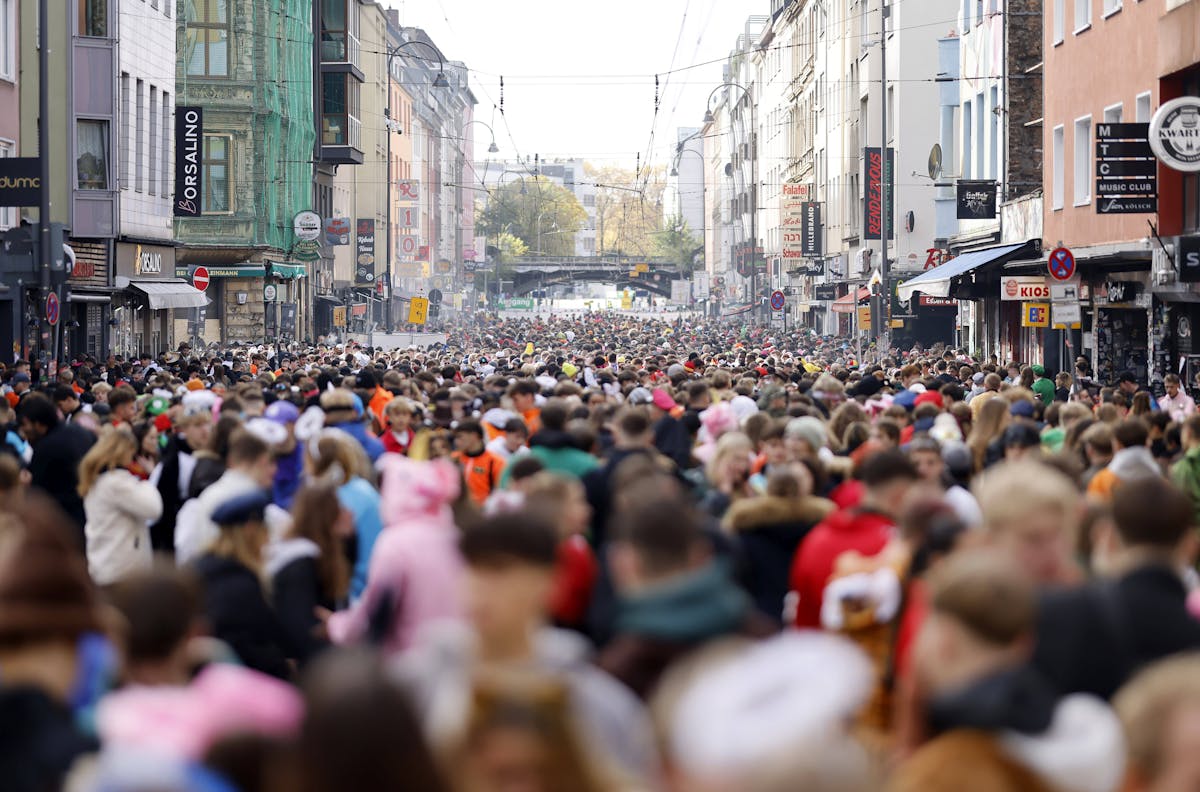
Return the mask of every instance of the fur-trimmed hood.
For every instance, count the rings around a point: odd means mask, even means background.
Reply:
[[[724,520],[726,527],[734,532],[750,531],[769,527],[787,525],[802,525],[810,527],[821,521],[829,513],[836,507],[830,500],[813,496],[797,499],[774,496],[763,496],[739,501],[732,505]]]

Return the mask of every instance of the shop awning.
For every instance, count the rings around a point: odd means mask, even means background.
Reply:
[[[343,305],[343,300],[339,297],[328,294],[317,294],[313,296],[315,299],[337,305]]]
[[[149,307],[153,310],[159,310],[173,308],[188,308],[201,307],[207,305],[208,301],[204,293],[182,280],[169,279],[171,280],[134,280],[130,281],[130,287],[142,292],[147,296]]]
[[[909,301],[916,290],[930,296],[949,297],[952,281],[979,267],[998,261],[1006,261],[1026,248],[1028,243],[1020,243],[995,247],[961,254],[948,262],[925,272],[900,284],[897,288],[897,296],[902,301]]]
[[[859,287],[856,294],[848,294],[834,301],[831,306],[831,310],[835,313],[844,314],[849,314],[853,313],[857,303],[869,298],[871,293],[869,288]]]
[[[284,279],[294,279],[306,277],[307,273],[307,269],[305,265],[300,263],[286,262],[288,263],[272,263],[272,274],[276,277]]]

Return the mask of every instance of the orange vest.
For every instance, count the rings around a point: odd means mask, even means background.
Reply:
[[[498,488],[499,482],[506,463],[497,456],[486,450],[478,456],[472,457],[460,452],[455,452],[451,457],[462,467],[464,484],[471,498],[478,504],[482,504],[494,490]]]

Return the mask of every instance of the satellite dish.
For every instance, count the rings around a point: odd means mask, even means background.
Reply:
[[[943,153],[940,144],[935,143],[930,152],[928,162],[928,174],[931,179],[936,181],[942,175],[943,161]]]

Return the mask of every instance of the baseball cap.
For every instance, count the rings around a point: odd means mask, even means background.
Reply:
[[[13,376],[12,380],[13,384],[22,383],[31,383],[31,378],[29,374],[21,372]]]
[[[671,410],[678,406],[676,402],[666,390],[662,389],[654,389],[652,396],[652,403],[660,409],[667,411]]]
[[[627,403],[634,406],[650,404],[654,402],[654,396],[647,388],[641,387],[632,389],[627,398]]]

